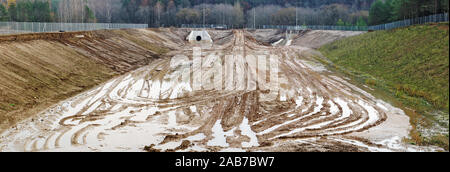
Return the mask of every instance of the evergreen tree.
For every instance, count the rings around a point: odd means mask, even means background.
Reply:
[[[244,14],[243,10],[239,1],[236,1],[234,5],[234,20],[233,20],[237,26],[238,27],[242,27],[244,25],[245,21]]]
[[[32,6],[33,10],[32,14],[31,12],[32,20],[34,22],[50,22],[52,21],[51,12],[50,6],[48,2],[35,1]]]
[[[86,4],[84,12],[86,13],[84,14],[85,16],[84,18],[86,19],[88,23],[94,23],[96,22],[96,18],[94,13]]]
[[[343,20],[341,19],[339,19],[336,24],[338,26],[345,26],[345,24]]]
[[[357,26],[362,27],[367,26],[367,24],[362,17],[360,17],[357,22]]]
[[[369,23],[372,25],[376,25],[384,23],[390,22],[392,11],[392,9],[391,0],[385,0],[385,2],[384,2],[381,0],[376,0],[372,5],[369,12]]]
[[[350,22],[345,22],[345,26],[352,26],[354,25]]]
[[[9,19],[8,12],[3,4],[0,4],[0,21],[8,21]]]
[[[10,21],[17,21],[17,10],[16,5],[17,4],[14,3],[10,4],[8,10]]]

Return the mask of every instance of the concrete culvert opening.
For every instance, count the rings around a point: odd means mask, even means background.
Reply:
[[[187,36],[186,40],[192,43],[211,43],[213,42],[210,35],[209,35],[207,31],[191,31],[191,33]]]

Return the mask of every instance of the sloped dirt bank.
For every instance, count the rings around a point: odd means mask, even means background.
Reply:
[[[171,46],[176,46],[175,42],[171,45],[161,44],[162,41],[171,43],[173,39],[157,34],[158,30],[116,30],[112,31],[102,30],[91,32],[43,33],[0,36],[0,131],[8,128],[19,121],[35,114],[53,104],[75,95],[122,73],[130,71],[145,65],[167,53]]]
[[[291,31],[271,29],[265,30],[252,30],[247,32],[251,37],[260,42],[266,45],[280,45],[282,46],[287,45],[300,46],[305,48],[309,48],[316,49],[326,44],[340,39],[357,35],[364,33],[365,32],[353,31],[344,31],[322,30],[309,30]]]

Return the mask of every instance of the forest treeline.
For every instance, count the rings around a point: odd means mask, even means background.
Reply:
[[[448,12],[448,0],[0,0],[0,21],[37,22],[61,22],[82,23],[86,22],[93,23],[147,23],[151,27],[159,27],[178,26],[182,24],[221,24],[233,27],[249,27],[265,25],[355,25],[360,26],[373,25],[438,13]]]
[[[376,0],[371,6],[370,10],[370,14],[369,21],[371,25],[381,24],[401,20],[431,15],[433,14],[448,13],[449,9],[449,0]]]

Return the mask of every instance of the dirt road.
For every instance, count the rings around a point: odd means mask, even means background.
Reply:
[[[190,58],[185,65],[175,68],[170,67],[172,58],[163,58],[155,60],[149,65],[111,80],[96,88],[60,103],[31,119],[24,121],[1,135],[0,142],[0,151],[145,151],[187,151],[433,151],[435,148],[411,146],[403,143],[402,138],[407,137],[410,129],[409,118],[399,109],[374,97],[362,89],[350,83],[348,79],[333,73],[307,56],[315,50],[294,45],[286,46],[268,46],[259,42],[247,31],[237,30],[211,33],[214,40],[213,44],[186,44],[169,53],[169,55],[184,55]],[[233,70],[234,79],[229,83],[230,72],[222,72],[224,89],[220,90],[198,90],[192,89],[197,81],[182,79],[172,81],[171,77],[186,74],[194,75],[195,71],[205,70],[193,62],[193,47],[202,47],[203,64],[208,63],[206,56],[213,54],[219,55],[222,66],[234,66],[227,58],[231,55],[239,56],[244,65]],[[267,64],[254,62],[247,55],[278,55],[277,63],[269,60]],[[266,81],[265,73],[274,73],[278,73],[278,86],[259,82],[262,76]],[[256,64],[271,66],[265,71],[258,69],[255,75],[250,74]],[[214,87],[213,82],[204,82],[203,87]],[[237,83],[242,81],[246,83],[243,88],[238,88]],[[275,92],[262,89],[276,86]],[[272,68],[272,64],[278,64],[277,69]],[[202,77],[209,77],[205,71]],[[234,85],[235,89],[225,89]]]

